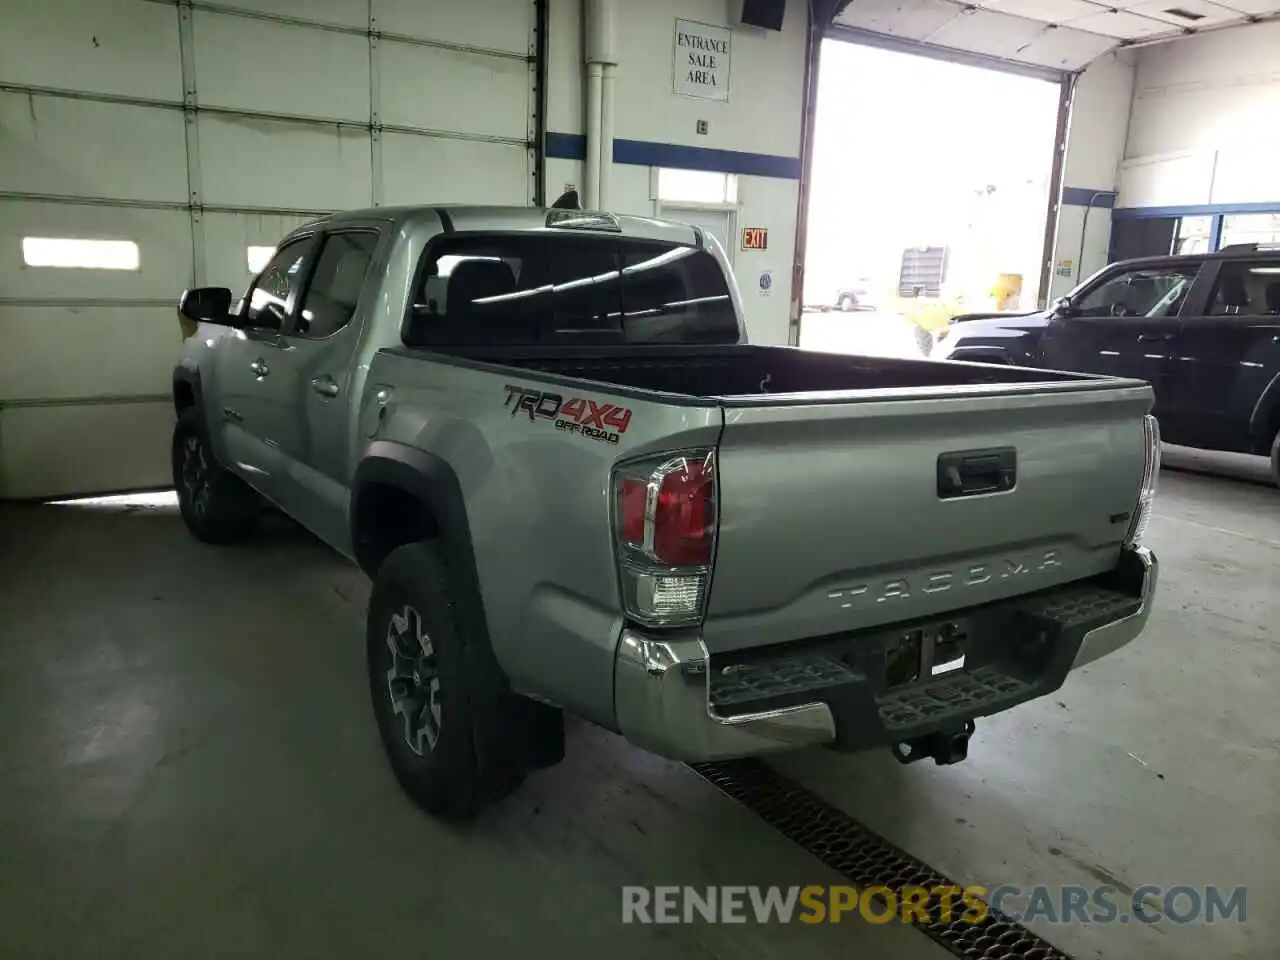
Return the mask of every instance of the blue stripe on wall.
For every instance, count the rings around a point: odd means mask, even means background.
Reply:
[[[799,180],[801,172],[800,158],[634,140],[614,139],[613,162],[623,164],[712,171]],[[545,143],[546,155],[551,159],[584,160],[586,155],[586,141],[583,135],[547,132]]]
[[[1118,219],[1129,219],[1167,217],[1211,216],[1226,214],[1269,213],[1280,213],[1280,201],[1218,204],[1208,204],[1115,208],[1112,216]]]
[[[1097,190],[1089,188],[1064,186],[1062,193],[1062,201],[1063,205],[1113,208],[1116,200],[1116,192],[1107,190]]]

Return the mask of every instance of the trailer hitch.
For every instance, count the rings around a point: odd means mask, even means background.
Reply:
[[[907,764],[932,757],[937,765],[947,765],[966,760],[969,740],[975,729],[975,723],[970,719],[959,727],[941,731],[917,738],[902,741],[893,745],[892,749],[895,757],[900,763]]]

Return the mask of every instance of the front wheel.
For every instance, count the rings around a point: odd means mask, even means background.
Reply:
[[[853,298],[848,296],[844,296],[840,298],[838,306],[842,312],[852,312],[854,309],[856,304]]]
[[[1278,430],[1271,447],[1271,473],[1273,481],[1277,486],[1280,486],[1280,430]]]
[[[215,459],[201,411],[194,406],[180,412],[174,431],[171,452],[173,480],[178,496],[180,513],[190,533],[203,542],[214,544],[229,544],[245,539],[252,531],[260,506],[256,493],[237,477],[225,470]]]

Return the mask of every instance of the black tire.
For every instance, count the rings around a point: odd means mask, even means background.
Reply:
[[[178,495],[180,512],[190,533],[203,542],[222,545],[241,541],[251,533],[261,506],[260,498],[247,484],[223,468],[214,457],[202,411],[195,407],[189,407],[180,413],[174,430],[171,455],[174,485]]]
[[[1270,456],[1271,460],[1271,473],[1273,481],[1277,486],[1280,486],[1280,431],[1279,429],[1272,443]]]
[[[428,812],[446,819],[470,819],[485,804],[509,792],[524,779],[525,768],[516,762],[482,764],[476,736],[487,730],[515,742],[521,731],[512,728],[511,707],[518,698],[504,692],[506,685],[490,658],[480,655],[481,638],[467,637],[459,612],[460,597],[442,553],[432,541],[401,546],[387,557],[376,574],[367,615],[367,658],[371,700],[381,740],[395,776],[406,793]]]

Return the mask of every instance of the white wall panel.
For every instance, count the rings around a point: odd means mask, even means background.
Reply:
[[[1125,207],[1201,204],[1209,202],[1213,174],[1214,158],[1211,153],[1200,152],[1183,153],[1124,161],[1121,169],[1119,187],[1118,205]]]
[[[3,0],[0,4],[0,80],[7,83],[80,90],[142,98],[180,101],[182,96],[177,7],[134,0]]]
[[[242,206],[325,211],[366,206],[371,203],[371,152],[368,132],[364,129],[334,125],[322,126],[201,114],[199,124],[202,177],[205,203],[211,205]]]
[[[526,206],[530,202],[532,179],[527,151],[525,147],[400,134],[386,134],[383,139],[383,181],[385,200],[389,204],[472,203]]]
[[[0,200],[0,296],[8,298],[101,299],[177,297],[191,281],[191,236],[186,212],[24,201]],[[26,267],[22,261],[21,238],[27,236],[121,240],[132,240],[140,247],[140,268],[134,271]]]
[[[13,93],[0,93],[0,188],[7,192],[186,203],[187,197],[186,151],[183,114],[176,110]]]
[[[23,343],[22,351],[0,351],[0,402],[15,400],[85,398],[101,395],[165,394],[169,391],[175,358],[181,348],[181,333],[175,309],[181,288],[174,292],[172,306],[0,306],[0,334],[7,343]]]
[[[237,296],[246,289],[251,278],[247,263],[247,247],[262,246],[274,247],[282,237],[310,218],[259,214],[207,213],[203,219],[205,266],[205,277],[209,285],[230,287]]]
[[[195,16],[197,87],[199,104],[282,114],[369,121],[369,49],[367,39],[357,35],[262,21],[197,10]]]
[[[258,12],[264,14],[348,27],[366,28],[368,19],[368,0],[228,0],[206,0],[206,5]]]
[[[167,402],[36,407],[0,407],[0,498],[49,497],[164,486],[171,482],[169,442],[174,420],[173,404]]]
[[[533,0],[468,0],[464,4],[441,0],[371,0],[376,30],[523,54],[528,54],[534,18]]]
[[[385,40],[379,47],[381,121],[386,124],[425,129],[524,138],[528,136],[530,69],[525,62]]]

